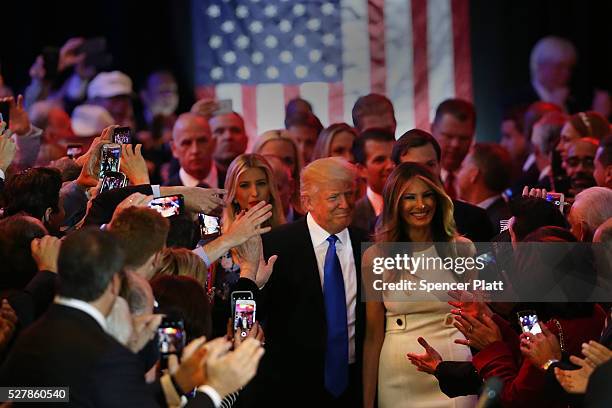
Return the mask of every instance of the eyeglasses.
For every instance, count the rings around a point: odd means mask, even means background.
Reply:
[[[568,157],[566,160],[566,165],[570,167],[578,167],[581,163],[583,167],[588,168],[593,168],[594,166],[594,157]]]

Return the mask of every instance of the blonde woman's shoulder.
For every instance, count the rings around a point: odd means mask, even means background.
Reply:
[[[476,248],[472,241],[466,237],[458,235],[453,238],[452,242],[459,244],[457,248],[458,255],[467,257],[468,256],[472,256],[476,254]]]

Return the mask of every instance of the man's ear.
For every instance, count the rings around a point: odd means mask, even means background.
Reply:
[[[50,219],[52,212],[53,214],[53,209],[50,207],[48,207],[45,211],[43,217],[43,223],[48,223]]]
[[[113,277],[111,281],[111,293],[116,296],[119,296],[121,289],[122,280],[120,274],[116,273]]]
[[[356,165],[358,173],[358,176],[364,179],[367,179],[367,170],[365,165],[360,163],[357,163]]]
[[[612,165],[609,165],[608,167],[607,165],[604,171],[604,177],[605,185],[604,187],[612,188]]]
[[[177,159],[179,158],[175,150],[176,150],[177,146],[176,147],[175,142],[172,137],[169,143],[172,153],[172,154],[175,159]]]
[[[303,209],[309,212],[311,208],[311,200],[309,196],[307,195],[301,195],[301,202]]]

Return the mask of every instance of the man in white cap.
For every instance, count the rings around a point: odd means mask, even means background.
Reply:
[[[127,75],[119,71],[113,71],[111,72],[101,72],[90,83],[88,89],[88,103],[100,106],[104,108],[110,113],[114,120],[115,124],[134,128],[134,113],[131,99],[133,94],[132,81]]]
[[[88,104],[76,106],[71,117],[72,127],[75,137],[65,140],[69,144],[75,143],[82,144],[83,154],[87,149],[95,137],[100,136],[101,132],[107,127],[116,123],[113,118],[107,110],[100,106]]]

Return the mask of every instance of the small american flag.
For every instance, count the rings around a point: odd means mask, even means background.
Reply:
[[[386,94],[394,103],[398,125],[398,136],[415,126],[428,129],[433,109],[444,99],[457,96],[470,100],[472,95],[469,39],[468,0],[308,0],[304,1],[266,0],[192,0],[196,94],[200,98],[232,99],[234,109],[244,116],[249,137],[253,138],[264,131],[283,127],[284,108],[288,100],[299,96],[313,103],[315,113],[325,125],[344,121],[352,124],[351,108],[358,97],[372,92]]]

